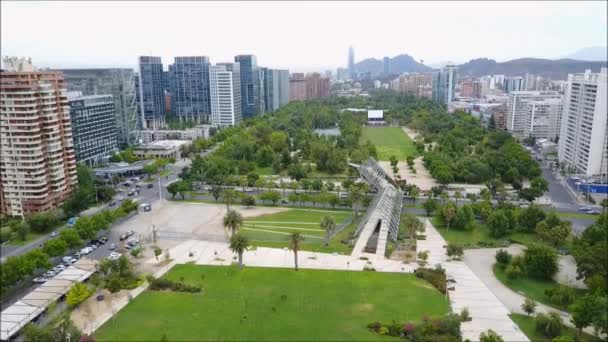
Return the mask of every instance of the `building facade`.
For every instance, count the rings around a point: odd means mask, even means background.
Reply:
[[[291,73],[289,81],[289,97],[290,101],[297,101],[306,100],[306,79],[303,73]]]
[[[94,95],[84,96],[79,92],[68,92],[74,147],[77,162],[90,166],[95,166],[108,161],[112,154],[119,151],[118,144],[116,127],[114,117],[114,100],[112,95]]]
[[[349,49],[348,58],[348,70],[349,78],[354,81],[357,77],[357,73],[355,65],[355,56],[354,47],[350,45]]]
[[[186,56],[184,57],[175,57],[174,62],[169,69],[171,101],[171,113],[182,120],[190,120],[198,124],[208,122],[211,112],[209,69],[209,58],[205,56]]]
[[[236,103],[239,98],[235,98],[235,94],[234,79],[232,71],[228,71],[224,65],[209,66],[210,77],[211,111],[211,124],[215,126],[222,127],[233,126],[239,124],[242,120],[242,115],[239,111],[241,106]]]
[[[290,98],[290,87],[289,74],[289,70],[276,70],[277,72],[278,96],[279,108],[285,105],[289,102]]]
[[[562,117],[560,138],[558,148],[558,159],[577,172],[590,176],[601,176],[606,181],[608,165],[608,130],[607,126],[608,118],[608,73],[606,68],[602,68],[600,73],[592,73],[588,70],[581,74],[572,74],[568,75],[567,87],[564,99],[564,109]]]
[[[263,75],[258,68],[256,55],[239,55],[234,57],[234,61],[240,64],[241,89],[242,113],[244,119],[265,113],[264,112],[263,89],[263,85],[261,85],[261,79]]]
[[[11,58],[4,58],[5,70],[0,73],[0,142],[2,152],[0,158],[0,210],[3,214],[22,217],[35,213],[58,208],[65,202],[74,190],[77,184],[76,161],[72,138],[72,132],[66,86],[61,72],[53,71],[36,71],[30,60]]]
[[[457,78],[457,67],[453,65],[448,65],[441,69],[437,71],[432,74],[432,100],[437,103],[446,105],[453,101],[455,97],[455,89]]]
[[[509,94],[507,108],[506,129],[519,139],[523,139],[532,136],[538,138],[555,139],[559,134],[562,106],[562,96],[557,92],[523,91],[514,91]]]
[[[276,110],[280,107],[279,102],[279,88],[278,71],[273,69],[267,68],[260,68],[264,74],[263,81],[264,94],[264,98],[265,108],[266,112],[271,112]]]
[[[214,126],[208,125],[198,125],[193,128],[182,130],[140,130],[134,132],[138,144],[147,144],[153,142],[167,140],[194,140],[199,138],[208,139],[213,134],[215,130]]]
[[[113,96],[115,115],[115,124],[117,132],[118,143],[120,147],[126,147],[134,142],[133,131],[140,127],[136,95],[137,92],[135,72],[131,69],[125,68],[102,68],[98,69],[65,69],[57,70],[62,72],[69,92],[76,91],[80,91],[84,96],[109,94]]]
[[[511,92],[520,91],[525,91],[526,89],[525,81],[523,77],[522,77],[516,76],[518,77],[505,77],[504,80],[503,87],[504,91],[506,94],[510,94]]]
[[[431,89],[432,81],[432,74],[428,73],[406,73],[398,77],[390,82],[390,88],[399,92],[405,93],[419,97],[427,97],[429,92],[424,90]]]
[[[318,73],[311,73],[306,76],[306,99],[312,99],[325,98],[330,96],[330,79],[322,76]]]
[[[164,105],[163,67],[162,62],[160,57],[148,56],[140,56],[138,60],[138,88],[139,98],[141,127],[145,129],[158,129],[164,125],[165,103]]]

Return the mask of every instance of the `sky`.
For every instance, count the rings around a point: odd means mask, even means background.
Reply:
[[[161,56],[166,67],[175,56],[208,55],[212,63],[232,61],[236,54],[256,54],[259,65],[275,68],[287,68],[294,72],[332,69],[346,65],[349,45],[354,45],[356,61],[372,57],[394,56],[405,53],[429,65],[447,62],[462,63],[474,58],[486,57],[501,61],[524,57],[559,58],[589,46],[605,46],[608,39],[607,1],[581,2],[548,1],[542,2],[333,2],[162,2],[158,1],[146,2],[77,2],[73,1],[23,2],[1,0],[0,37],[2,56],[29,56],[37,66],[58,68],[99,67],[135,67],[138,55]]]

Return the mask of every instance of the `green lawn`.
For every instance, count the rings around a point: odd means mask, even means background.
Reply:
[[[26,235],[26,239],[22,241],[17,238],[16,234],[13,234],[13,239],[12,239],[5,244],[8,246],[22,246],[50,233],[50,232],[46,233],[42,233],[30,232]],[[10,227],[1,227],[2,231],[10,231]]]
[[[272,166],[265,167],[261,167],[256,165],[253,171],[255,173],[259,175],[271,175],[275,174],[273,172]]]
[[[417,154],[413,141],[409,137],[400,127],[363,127],[362,130],[361,142],[365,143],[368,139],[376,146],[379,160],[388,161],[390,156],[394,155],[399,161],[405,161],[408,156],[416,156]]]
[[[580,213],[560,212],[555,211],[558,217],[565,218],[577,218],[593,220],[597,220],[598,216],[598,215]]]
[[[466,248],[474,248],[482,246],[480,245],[489,246],[493,244],[496,246],[502,246],[509,243],[507,238],[500,240],[493,238],[485,225],[480,224],[474,229],[464,230],[451,228],[448,230],[440,221],[437,217],[432,217],[430,221],[448,243],[452,243],[460,245]]]
[[[520,314],[509,314],[510,318],[517,324],[520,329],[531,341],[538,342],[550,342],[553,340],[544,335],[536,332],[534,319],[535,318]],[[600,340],[590,335],[583,333],[582,338],[579,338],[575,329],[569,327],[563,326],[561,335],[566,335],[572,337],[576,341],[582,341],[587,342],[596,341],[600,341]]]
[[[318,208],[320,209],[292,209],[283,212],[255,217],[245,219],[241,230],[254,242],[277,242],[287,247],[287,241],[291,233],[295,232],[299,232],[304,236],[306,244],[318,245],[324,243],[325,232],[320,226],[320,222],[324,216],[332,216],[337,225],[351,218],[353,212],[338,211]]]
[[[503,284],[511,289],[536,301],[556,308],[564,311],[568,311],[567,308],[550,302],[548,297],[545,294],[545,290],[556,288],[560,285],[554,281],[548,281],[538,280],[526,277],[512,280],[507,278],[505,271],[495,264],[493,267],[494,274]],[[575,294],[577,297],[585,295],[586,290],[575,289]]]
[[[133,300],[112,319],[107,321],[95,334],[96,341],[158,341],[164,333],[170,341],[212,340],[248,341],[255,340],[278,341],[300,341],[323,340],[328,341],[362,340],[399,341],[399,339],[379,335],[367,330],[366,325],[373,321],[420,321],[424,315],[438,316],[448,313],[449,305],[444,296],[429,284],[410,274],[313,270],[301,270],[297,273],[291,269],[265,268],[245,268],[239,271],[238,267],[186,265],[176,265],[166,276],[171,279],[202,286],[202,293],[196,294],[146,291]]]

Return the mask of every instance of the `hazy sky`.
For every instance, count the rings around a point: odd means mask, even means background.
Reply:
[[[134,2],[14,2],[1,0],[1,55],[31,56],[37,66],[64,67],[133,67],[139,54],[161,55],[166,68],[175,55],[208,55],[212,62],[232,61],[235,54],[256,54],[260,65],[304,71],[342,66],[346,65],[348,45],[354,45],[356,60],[407,53],[427,64],[449,61],[460,63],[476,57],[488,57],[501,61],[523,57],[558,58],[584,47],[607,45],[607,2],[434,2]]]

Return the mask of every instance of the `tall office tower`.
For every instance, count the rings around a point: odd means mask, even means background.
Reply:
[[[355,80],[356,78],[355,59],[354,50],[353,46],[349,46],[348,63],[348,70],[350,79]]]
[[[447,104],[453,101],[455,97],[454,92],[456,83],[457,75],[457,67],[453,65],[447,65],[440,70],[434,71],[432,79],[432,100],[437,103],[442,104]]]
[[[279,75],[278,70],[271,69],[267,68],[261,68],[264,73],[264,96],[265,108],[267,112],[276,111],[280,106],[279,98],[280,94],[279,86]]]
[[[62,72],[69,92],[80,91],[84,96],[95,95],[106,95],[108,94],[113,96],[115,115],[115,126],[117,130],[117,136],[119,147],[125,147],[135,142],[132,132],[138,128],[138,104],[136,99],[137,95],[136,76],[132,69],[124,68],[102,68],[100,69],[67,69],[57,70]]]
[[[289,70],[276,70],[277,72],[278,95],[279,107],[281,107],[285,105],[289,102],[290,98],[290,87],[289,74]]]
[[[171,98],[171,113],[182,120],[190,120],[196,123],[204,123],[208,121],[211,111],[209,81],[209,58],[205,56],[188,56],[186,57],[175,57],[174,62],[170,67],[169,77],[171,82],[170,88]]]
[[[165,93],[170,92],[171,90],[171,76],[169,71],[163,71],[163,89]]]
[[[503,84],[503,88],[506,94],[508,94],[515,91],[524,91],[525,89],[525,81],[523,77],[516,76],[518,77],[505,77],[504,80]]]
[[[608,130],[607,126],[608,118],[608,73],[607,68],[601,68],[600,73],[592,73],[587,69],[585,73],[575,74],[569,74],[564,99],[564,105],[558,151],[559,162],[564,162],[578,172],[590,176],[600,176],[605,182],[608,171]]]
[[[561,118],[562,104],[562,96],[557,92],[519,91],[514,91],[509,94],[507,108],[506,129],[519,139],[524,139],[531,135],[538,138],[554,139],[559,133],[559,127]]]
[[[112,95],[92,95],[84,96],[79,92],[68,92],[74,147],[77,162],[90,166],[94,166],[108,161],[112,154],[119,151],[118,146],[116,125],[114,115],[114,100]]]
[[[238,125],[242,120],[242,110],[241,87],[240,64],[235,62],[236,63],[217,63],[218,66],[223,66],[228,71],[232,72],[232,82],[234,105],[235,121]]]
[[[23,217],[30,214],[60,207],[73,191],[77,184],[76,160],[74,152],[67,94],[63,77],[60,71],[37,71],[30,61],[13,57],[4,59],[5,71],[0,72],[0,142],[1,146],[0,167],[0,212],[7,215]]]
[[[289,83],[290,81],[289,90],[289,97],[290,101],[306,100],[306,79],[303,73],[294,73],[290,75]]]
[[[140,119],[142,124],[142,128],[147,129],[158,129],[164,125],[164,114],[165,106],[164,101],[163,78],[163,65],[160,57],[148,56],[139,56],[138,61],[139,68],[138,75],[138,87],[140,110]]]
[[[227,70],[225,65],[209,66],[210,86],[211,110],[211,123],[216,126],[223,127],[236,125],[242,121],[241,114],[237,112],[239,108],[235,97],[235,93],[233,72]]]
[[[247,118],[264,113],[260,110],[264,107],[263,96],[259,96],[263,93],[263,85],[261,85],[261,77],[263,77],[257,65],[257,58],[253,55],[237,55],[234,60],[240,64],[241,88],[241,94],[243,118]]]
[[[390,58],[388,57],[384,57],[383,60],[382,66],[384,75],[388,75],[390,72]]]
[[[477,80],[473,81],[473,97],[477,98],[481,98],[482,96],[483,91],[482,82],[478,81],[480,80]]]

